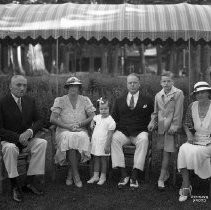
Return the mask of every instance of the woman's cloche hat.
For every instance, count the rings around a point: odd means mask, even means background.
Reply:
[[[197,82],[194,86],[194,91],[191,93],[194,94],[201,91],[211,91],[211,87],[210,86],[207,82],[203,81],[199,81],[201,82]]]
[[[66,82],[65,83],[64,88],[67,88],[72,85],[77,85],[81,86],[82,85],[81,81],[77,78],[73,76],[73,77],[68,78]]]

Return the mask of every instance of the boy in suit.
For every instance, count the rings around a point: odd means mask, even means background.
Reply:
[[[42,191],[37,189],[33,184],[34,176],[37,175],[43,175],[45,166],[45,157],[47,144],[46,140],[34,137],[38,130],[42,128],[42,123],[39,117],[36,107],[34,99],[30,97],[25,95],[27,87],[27,80],[24,76],[16,75],[11,78],[10,87],[10,93],[2,98],[1,97],[0,104],[0,136],[2,147],[3,158],[7,172],[11,182],[12,190],[12,199],[17,202],[21,202],[23,197],[21,189],[18,183],[19,175],[17,169],[17,159],[20,151],[23,150],[31,152],[31,157],[27,174],[27,184],[24,188],[38,195],[44,194]]]
[[[137,74],[131,73],[127,78],[127,85],[128,93],[122,97],[116,100],[115,104],[113,109],[112,116],[116,123],[116,130],[113,136],[111,145],[111,149],[112,167],[114,168],[119,167],[121,172],[121,178],[118,187],[121,188],[125,187],[130,180],[130,188],[139,188],[138,178],[138,174],[141,174],[144,169],[145,158],[147,153],[148,145],[148,133],[147,126],[150,121],[150,117],[153,110],[153,101],[149,98],[145,96],[141,96],[139,92],[140,84],[140,80]],[[126,171],[125,166],[125,162],[124,155],[122,147],[126,144],[131,144],[129,143],[135,144],[136,148],[134,156],[134,163],[132,173],[130,178]]]
[[[179,89],[173,86],[174,82],[173,81],[173,76],[171,72],[167,72],[162,74],[160,83],[162,87],[162,90],[156,94],[155,99],[154,107],[154,111],[151,117],[151,120],[148,126],[148,130],[151,131],[158,129],[157,148],[163,150],[163,156],[161,169],[160,176],[158,180],[158,188],[162,191],[165,187],[164,183],[169,177],[168,167],[170,156],[170,154],[176,150],[175,145],[174,139],[174,135],[182,125],[183,110],[183,106],[184,96],[182,90]]]

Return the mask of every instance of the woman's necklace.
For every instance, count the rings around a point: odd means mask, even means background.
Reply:
[[[203,123],[208,111],[210,105],[210,101],[206,101],[202,102],[201,103],[199,102],[198,106],[198,110],[199,116],[201,123],[201,128],[203,124]]]
[[[69,96],[70,103],[72,104],[73,109],[76,109],[76,106],[78,97],[74,97],[74,98]]]

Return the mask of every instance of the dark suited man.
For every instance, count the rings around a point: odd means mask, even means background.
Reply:
[[[23,188],[34,193],[38,195],[43,194],[42,191],[37,189],[34,185],[34,181],[35,175],[43,175],[45,166],[45,157],[47,144],[46,140],[34,137],[38,130],[42,127],[42,123],[37,112],[34,99],[30,97],[25,95],[27,87],[27,80],[24,76],[16,75],[11,78],[10,87],[10,94],[7,95],[0,100],[0,135],[2,147],[3,158],[7,172],[11,182],[12,190],[12,199],[18,202],[21,202],[23,197],[22,192],[19,186],[18,181],[19,175],[17,169],[17,160],[20,150],[25,150],[31,152],[31,157],[27,174],[26,186]]]
[[[144,169],[145,158],[147,153],[148,145],[148,131],[147,127],[151,117],[151,113],[153,112],[153,102],[150,98],[140,95],[139,91],[140,85],[140,81],[139,76],[133,73],[127,76],[127,85],[128,93],[122,97],[116,100],[113,109],[112,116],[117,124],[115,132],[112,139],[111,148],[112,167],[114,168],[119,167],[121,172],[121,178],[118,187],[121,188],[127,185],[130,179],[130,188],[139,188],[138,175],[141,174]],[[126,144],[131,144],[129,143],[135,144],[136,148],[134,156],[134,163],[132,172],[130,178],[128,175],[125,168],[125,162],[124,155],[122,147]]]

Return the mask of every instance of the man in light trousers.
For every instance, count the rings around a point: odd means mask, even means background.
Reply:
[[[113,108],[112,115],[117,125],[116,130],[113,136],[111,146],[112,168],[119,168],[121,173],[121,178],[118,187],[121,188],[125,187],[130,180],[130,188],[139,188],[138,175],[142,173],[144,169],[145,158],[147,153],[148,147],[148,133],[147,126],[150,121],[150,117],[153,110],[153,102],[150,98],[141,95],[139,91],[140,85],[140,80],[137,74],[131,73],[127,78],[127,85],[128,93],[122,97],[116,100]],[[125,160],[123,150],[123,146],[130,143],[135,144],[136,148],[134,156],[134,161],[133,168],[130,178],[128,175],[125,168]]]
[[[46,140],[40,138],[36,138],[35,135],[42,127],[42,123],[38,114],[34,99],[30,97],[25,95],[27,87],[27,80],[24,76],[18,75],[14,75],[11,79],[9,87],[10,87],[10,93],[2,98],[1,97],[0,104],[0,136],[2,147],[3,158],[6,169],[11,182],[12,190],[12,199],[17,202],[21,202],[23,200],[23,196],[22,191],[19,184],[19,175],[17,169],[17,161],[20,151],[26,151],[30,152],[31,156],[28,169],[27,174],[26,186],[24,188],[27,192],[31,192],[37,195],[41,195],[43,194],[42,190],[38,189],[35,185],[34,179],[36,175],[44,175],[45,171],[45,157],[47,144]]]

